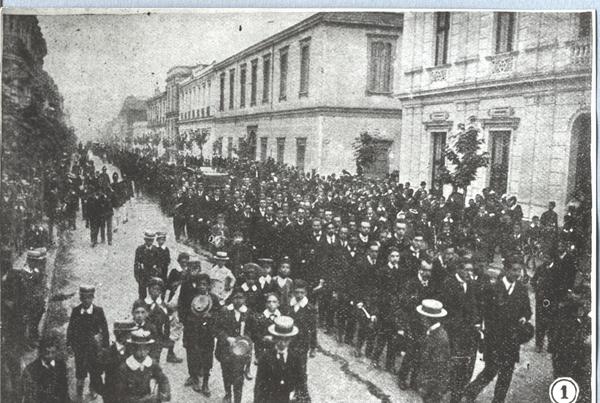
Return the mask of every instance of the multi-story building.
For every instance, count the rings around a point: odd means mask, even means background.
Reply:
[[[591,13],[429,12],[410,12],[404,14],[404,32],[400,56],[402,67],[398,78],[396,96],[402,106],[402,132],[396,140],[399,144],[398,158],[394,162],[402,180],[436,182],[439,164],[443,162],[443,150],[460,123],[476,122],[479,126],[491,159],[489,166],[481,170],[469,190],[469,198],[487,186],[500,194],[512,194],[517,196],[527,217],[540,214],[552,199],[561,207],[577,193],[590,195],[590,161],[592,58]]]
[[[149,132],[160,137],[162,139],[164,138],[166,129],[166,114],[167,98],[166,91],[161,91],[157,89],[154,95],[146,101],[147,109],[147,124]]]
[[[208,140],[202,149],[205,156],[216,154],[234,156],[242,138],[249,141],[257,159],[264,160],[270,157],[306,170],[315,170],[319,172],[339,172],[340,167],[354,170],[352,144],[361,132],[369,132],[381,140],[382,146],[393,151],[393,139],[399,137],[401,124],[400,104],[393,96],[394,74],[399,71],[397,55],[402,38],[402,15],[395,13],[319,13],[224,60],[208,66],[199,65],[179,83],[179,130],[183,133],[209,133]],[[390,166],[386,159],[378,166],[386,172]]]
[[[126,143],[131,143],[134,137],[134,124],[137,122],[144,122],[147,128],[147,104],[145,99],[141,99],[134,96],[127,96],[125,99],[117,118],[122,138],[126,139]],[[138,125],[137,133],[140,130]]]

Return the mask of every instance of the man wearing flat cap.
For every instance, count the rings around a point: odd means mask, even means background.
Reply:
[[[298,352],[289,349],[289,345],[292,339],[298,334],[299,330],[294,324],[294,320],[288,316],[278,316],[268,328],[269,335],[274,342],[274,346],[267,351],[262,356],[259,362],[258,366],[254,392],[254,403],[268,403],[272,402],[285,403],[290,402],[290,394],[301,386],[302,376],[302,361]]]
[[[144,233],[144,243],[136,248],[134,263],[134,276],[138,285],[138,296],[140,300],[146,298],[147,292],[147,284],[150,278],[155,276],[152,274],[158,274],[157,251],[154,245],[155,232],[146,230]]]
[[[103,385],[101,375],[101,366],[97,359],[100,349],[108,347],[109,343],[109,333],[106,318],[103,309],[93,304],[95,292],[95,287],[90,285],[81,285],[79,291],[81,303],[72,310],[67,330],[67,346],[71,348],[75,357],[75,373],[77,381],[77,398],[82,398],[85,379],[90,374],[90,393],[92,397],[102,391]]]

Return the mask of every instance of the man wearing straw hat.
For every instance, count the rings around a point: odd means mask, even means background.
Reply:
[[[420,356],[417,364],[418,372],[417,370],[416,384],[418,392],[425,403],[429,403],[440,402],[447,391],[449,385],[450,343],[446,332],[441,323],[442,318],[446,316],[447,312],[443,307],[442,303],[433,299],[424,299],[416,309],[421,316],[425,326],[426,331],[420,349]]]
[[[134,267],[134,274],[136,281],[138,284],[138,298],[142,299],[146,298],[147,292],[147,281],[152,277],[152,273],[157,271],[157,254],[156,249],[153,245],[155,237],[155,232],[146,230],[144,233],[144,244],[137,247],[135,252]]]
[[[268,331],[274,343],[274,347],[265,352],[258,364],[257,375],[254,392],[254,403],[267,403],[272,402],[285,403],[290,402],[290,394],[300,386],[302,378],[302,363],[301,358],[297,352],[289,349],[289,345],[293,337],[297,335],[299,331],[291,317],[285,316],[280,316],[274,319],[274,323],[268,327]]]
[[[170,385],[168,379],[158,364],[151,359],[149,355],[150,349],[154,342],[149,332],[139,328],[138,330],[132,331],[130,337],[127,341],[128,348],[131,348],[132,353],[119,368],[118,375],[118,380],[116,389],[121,403],[157,403],[163,401],[170,401],[171,396],[170,391]]]
[[[236,281],[236,279],[231,271],[225,265],[229,260],[227,252],[219,251],[214,255],[215,264],[208,272],[211,279],[211,292],[218,296],[221,301],[225,301],[230,296]]]

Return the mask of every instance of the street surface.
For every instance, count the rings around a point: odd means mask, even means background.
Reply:
[[[95,303],[104,308],[112,335],[112,324],[116,319],[129,319],[132,302],[137,298],[137,287],[133,275],[134,249],[143,242],[142,237],[144,229],[164,230],[168,233],[167,244],[171,251],[171,258],[174,262],[179,252],[186,251],[197,256],[189,246],[175,242],[171,219],[164,215],[156,202],[143,195],[132,200],[129,210],[129,222],[119,226],[118,232],[113,234],[113,245],[101,244],[94,248],[90,247],[89,231],[78,213],[77,229],[65,235],[65,240],[57,253],[55,273],[51,293],[56,294],[76,293],[73,297],[61,302],[50,302],[45,328],[65,332],[71,309],[79,303],[77,293],[79,285],[83,283],[96,285],[97,289]],[[353,357],[350,347],[339,345],[331,337],[319,333],[320,348],[315,358],[309,360],[308,371],[309,391],[314,402],[375,402],[380,401],[403,402],[419,402],[421,398],[413,391],[401,391],[396,384],[395,376],[371,367],[366,359]],[[522,359],[515,371],[507,402],[548,402],[548,387],[552,380],[550,354],[535,354],[532,341],[522,348]],[[183,385],[187,377],[187,365],[166,363],[166,350],[162,350],[161,365],[170,381],[172,393],[172,402],[221,402],[224,394],[219,363],[215,360],[210,382],[212,397],[208,398]],[[246,381],[243,402],[252,402],[253,390],[253,381]],[[494,382],[479,396],[478,402],[491,402]],[[71,356],[69,360],[71,391],[71,396],[75,396],[74,363]],[[178,339],[175,350],[177,355],[185,359],[185,351]],[[475,374],[482,370],[483,362],[478,359]],[[101,161],[94,157],[97,169],[103,165]],[[109,176],[116,168],[107,164]],[[199,258],[208,264],[201,254]],[[101,396],[94,401],[101,402]],[[256,366],[251,373],[256,374]],[[86,394],[86,402],[91,401]]]

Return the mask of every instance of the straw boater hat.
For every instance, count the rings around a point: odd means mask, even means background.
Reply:
[[[128,320],[118,320],[113,323],[113,329],[115,332],[119,331],[124,332],[129,332],[133,331],[137,329],[137,326],[135,322]]]
[[[167,235],[165,231],[157,231],[156,234],[156,238],[159,239],[166,239]]]
[[[153,344],[155,341],[151,337],[151,332],[143,329],[138,329],[131,332],[130,336],[127,340],[127,344],[142,345],[146,345]]]
[[[229,259],[227,252],[223,251],[218,251],[217,253],[216,251],[215,259],[218,260],[224,261],[228,261]]]
[[[447,311],[443,308],[443,304],[439,301],[432,299],[424,299],[421,304],[416,308],[417,312],[424,316],[434,318],[441,318],[447,316]]]
[[[154,239],[155,237],[155,233],[153,231],[147,230],[145,231],[144,232],[144,239]]]
[[[280,316],[274,319],[274,323],[268,327],[268,330],[271,335],[279,337],[292,337],[298,334],[299,330],[294,324],[293,318],[286,316]]]
[[[47,252],[46,248],[38,248],[27,251],[27,259],[41,260],[46,259],[47,253]]]
[[[209,311],[212,306],[212,298],[208,295],[198,295],[194,297],[191,303],[191,312],[194,314],[199,315]]]

